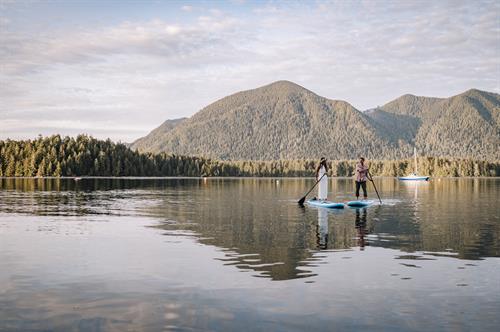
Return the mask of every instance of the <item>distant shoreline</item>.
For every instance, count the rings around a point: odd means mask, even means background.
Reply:
[[[105,179],[143,180],[144,179],[150,180],[175,179],[199,180],[234,179],[243,179],[282,180],[316,179],[314,176],[234,176],[209,176],[205,177],[199,176],[115,176],[66,176],[58,177],[54,176],[40,177],[12,176],[10,177],[0,177],[0,179],[21,179],[44,180],[54,179],[65,180],[73,180],[78,179],[82,180]],[[431,182],[434,179],[500,179],[500,176],[435,176],[426,181],[420,181],[419,183]],[[349,179],[353,180],[353,176],[330,176],[329,179]],[[373,178],[388,179],[392,178],[397,180],[398,176],[373,176]],[[406,183],[414,183],[411,181],[407,181]]]

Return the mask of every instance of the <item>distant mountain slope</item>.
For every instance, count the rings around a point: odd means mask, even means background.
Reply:
[[[403,114],[396,114],[389,112],[387,112],[379,108],[377,109],[365,112],[364,114],[371,119],[373,125],[376,129],[378,135],[388,141],[392,142],[393,145],[397,145],[401,142],[404,142],[404,145],[413,145],[419,128],[421,124],[421,120],[419,118]]]
[[[291,82],[279,81],[256,89],[236,93],[212,103],[191,117],[171,125],[168,121],[145,137],[133,142],[132,147],[141,151],[164,152],[237,160],[265,160],[315,158],[323,156],[332,159],[351,159],[363,155],[369,158],[395,159],[410,156],[414,143],[421,154],[432,156],[476,158],[490,160],[500,160],[500,95],[477,90],[471,90],[450,98],[433,98],[405,95],[379,108],[365,112],[359,112],[347,102],[327,99]]]
[[[362,154],[371,158],[385,155],[391,158],[397,158],[410,151],[410,146],[403,144],[403,150],[391,141],[379,136],[376,128],[368,117],[354,108],[348,102],[331,100],[321,97],[306,89],[288,81],[279,81],[257,89],[240,92],[221,99],[206,107],[162,136],[160,140],[147,147],[140,146],[134,143],[133,147],[143,151],[164,151],[177,154],[198,155],[223,159],[242,159],[265,160],[309,158],[317,158],[323,155],[333,159],[355,158]]]
[[[425,97],[419,96],[415,96],[410,94],[406,94],[384,105],[382,109],[390,113],[409,116],[418,117],[421,115],[422,111],[428,109],[437,103],[443,100],[442,98]]]
[[[375,122],[377,127],[385,129],[393,137],[415,142],[419,153],[430,156],[440,156],[494,160],[500,159],[500,95],[473,89],[452,97],[443,99],[439,98],[418,97],[409,95],[405,95],[367,114]]]
[[[186,117],[171,120],[167,120],[148,134],[148,135],[139,139],[132,143],[131,148],[146,151],[159,151],[159,144],[161,144],[162,139],[165,134],[169,132],[173,129],[178,125],[187,119]]]

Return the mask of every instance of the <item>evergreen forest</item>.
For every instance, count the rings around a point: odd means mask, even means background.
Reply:
[[[55,135],[47,137],[39,137],[33,140],[0,140],[0,177],[37,177],[90,176],[225,176],[286,177],[313,176],[318,160],[307,160],[245,161],[217,160],[205,158],[176,155],[164,153],[142,153],[133,150],[121,143],[115,143],[109,140],[99,140],[86,135],[80,135],[75,138]],[[433,176],[454,177],[475,176],[500,176],[500,162],[475,160],[428,157],[418,157],[418,173]],[[367,160],[373,176],[400,176],[412,173],[414,165],[412,158],[402,160]],[[353,176],[356,160],[335,160],[328,162],[330,176]]]

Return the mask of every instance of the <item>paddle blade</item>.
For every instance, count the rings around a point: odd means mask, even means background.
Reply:
[[[305,196],[301,198],[298,202],[299,205],[303,205],[303,204],[305,201],[306,197]]]

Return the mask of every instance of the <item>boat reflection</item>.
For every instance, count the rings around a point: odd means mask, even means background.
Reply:
[[[405,181],[401,182],[402,185],[406,192],[413,193],[413,195],[414,201],[418,201],[419,191],[419,187],[421,192],[426,192],[429,190],[430,186],[430,182],[424,181]]]

